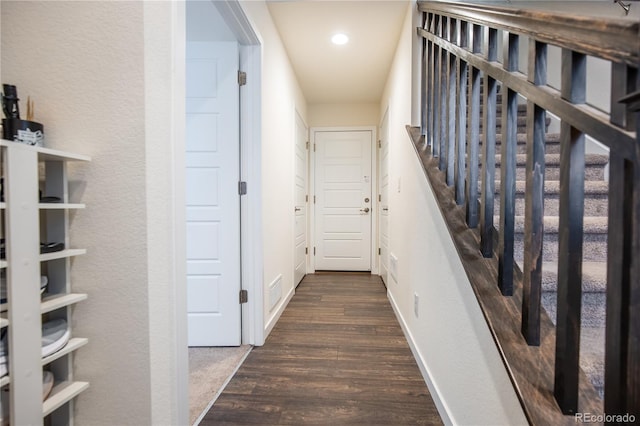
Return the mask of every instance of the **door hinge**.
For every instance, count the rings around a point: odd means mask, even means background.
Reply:
[[[379,248],[378,251],[378,255],[381,255],[381,248]]]
[[[246,72],[240,71],[239,69],[238,74],[238,82],[239,86],[243,86],[246,85],[247,81],[247,76]]]
[[[238,191],[239,195],[246,195],[247,193],[247,183],[244,181],[240,181],[238,184]]]
[[[378,147],[381,148],[381,140],[378,140]]]
[[[316,202],[316,197],[314,194],[313,199],[314,205]]]
[[[316,247],[314,245],[313,253],[315,257],[316,254]]]
[[[308,202],[309,200],[309,196],[307,195],[305,195],[305,202]]]
[[[248,290],[244,289],[242,290],[240,290],[239,299],[239,303],[242,304],[247,303],[248,301]]]
[[[310,144],[308,140],[306,143],[306,147],[307,151],[309,148],[309,144]]]
[[[308,247],[305,247],[305,254],[308,254]]]
[[[316,145],[314,142],[314,149],[313,149],[315,153],[316,151]]]
[[[381,199],[381,194],[379,194],[378,199],[379,202],[383,201]]]

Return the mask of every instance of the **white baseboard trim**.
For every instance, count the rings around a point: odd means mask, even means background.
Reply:
[[[395,301],[391,292],[387,291],[387,295],[393,310],[403,331],[415,359],[427,386],[441,418],[445,425],[453,425],[454,423],[450,410],[446,403],[442,398],[437,385],[433,380],[432,375],[422,355],[418,349],[414,339]]]
[[[265,327],[264,337],[265,341],[268,336],[277,322],[295,293],[295,289],[292,287],[280,305],[277,309],[273,316],[268,322]]]

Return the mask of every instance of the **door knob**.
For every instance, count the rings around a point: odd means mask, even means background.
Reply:
[[[301,208],[297,207],[295,207],[294,210],[296,212],[301,211]]]
[[[367,213],[371,210],[367,207],[363,209],[360,209],[361,212]]]

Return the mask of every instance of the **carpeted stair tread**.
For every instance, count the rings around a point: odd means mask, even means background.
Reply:
[[[585,197],[584,210],[585,216],[606,216],[608,213],[608,182],[592,180],[585,180],[584,185]],[[555,216],[559,215],[560,182],[557,180],[545,180],[545,194],[544,211],[546,215]],[[523,179],[516,181],[516,205],[515,215],[525,215],[525,193],[526,183]],[[495,180],[494,214],[499,214],[500,198],[500,180]],[[479,197],[481,197],[481,182],[479,185]]]
[[[555,143],[560,144],[560,133],[546,133],[545,138],[547,143]],[[527,138],[526,133],[517,133],[516,138],[518,144],[526,144]],[[502,133],[496,133],[496,144],[501,144],[502,140]],[[480,134],[480,143],[481,145],[484,139],[484,135]]]
[[[553,133],[548,133],[546,138],[545,147],[546,153],[551,154],[560,154],[560,143],[559,134]],[[516,149],[518,154],[526,154],[527,144],[527,138],[525,133],[517,133],[516,142],[517,140]],[[496,136],[496,153],[499,153],[501,148],[502,134],[498,133]],[[484,135],[481,132],[479,141],[480,151],[482,154],[483,146]]]
[[[518,114],[517,117],[517,125],[516,123],[517,128],[523,129],[526,128],[527,123],[527,119],[526,115],[522,115]],[[496,126],[497,130],[501,128],[503,123],[502,122],[501,117],[497,115]],[[545,124],[548,128],[551,122],[551,119],[548,115],[545,120]],[[482,128],[484,123],[483,124],[483,120],[480,120],[480,126],[478,127]]]
[[[590,195],[608,196],[609,185],[607,181],[584,181],[584,190],[585,196]],[[560,194],[560,180],[545,180],[545,187],[544,185],[545,196],[552,195],[556,195]],[[525,193],[526,187],[526,181],[518,180],[516,183],[516,194],[521,195]],[[495,180],[495,190],[496,194],[500,194],[500,180]]]
[[[604,262],[591,262],[582,262],[582,291],[585,293],[606,293],[607,269],[607,264]],[[542,269],[542,291],[549,292],[553,292],[557,291],[557,278],[558,266],[557,262],[543,262]]]
[[[606,310],[605,303],[606,298],[604,293],[583,293],[581,304],[581,327],[605,327]],[[542,305],[552,321],[556,323],[557,292],[542,292],[541,299]]]
[[[604,377],[603,373],[604,369],[604,355],[605,338],[604,327],[581,327],[581,333],[580,356],[580,363],[581,367],[596,389],[602,399],[604,396]]]
[[[604,216],[592,216],[590,217],[586,216],[583,220],[583,226],[584,234],[607,234],[608,226],[608,218]],[[543,221],[545,235],[554,234],[558,234],[559,230],[559,216],[544,216]],[[516,234],[523,234],[524,230],[525,216],[515,216],[515,223],[514,227]]]
[[[585,166],[604,166],[608,164],[609,159],[607,155],[597,154],[585,154]],[[547,167],[552,166],[560,166],[560,154],[545,154],[545,163]],[[526,166],[526,154],[516,154],[516,166]],[[495,162],[496,166],[499,166],[501,163],[501,156],[496,154]]]

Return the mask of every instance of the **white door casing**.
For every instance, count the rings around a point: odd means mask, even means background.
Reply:
[[[315,205],[314,213],[315,229],[314,236],[316,253],[314,258],[316,270],[371,271],[372,267],[372,220],[375,203],[372,196],[372,150],[373,130],[346,130],[344,131],[316,131],[314,135],[315,152],[314,183]]]
[[[294,284],[296,287],[307,273],[308,245],[308,134],[308,130],[306,125],[296,109],[295,114],[295,176],[294,199]]]
[[[238,191],[239,169],[239,90],[237,79],[239,55],[237,42],[188,42],[186,50],[186,139],[187,277],[188,346],[233,346],[241,344],[241,313],[238,295],[241,287],[240,278],[240,204]]]
[[[388,285],[389,257],[389,187],[390,183],[389,174],[389,148],[388,115],[387,109],[382,121],[380,131],[379,160],[379,174],[378,178],[379,184],[379,236],[380,258],[380,264],[379,271],[384,283]]]

